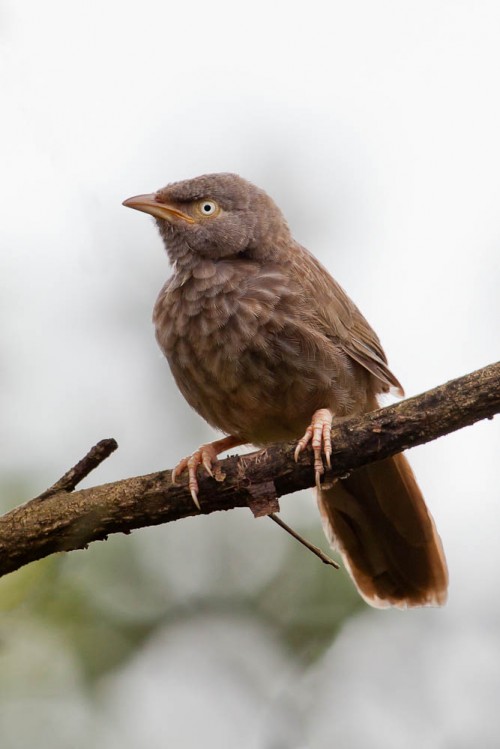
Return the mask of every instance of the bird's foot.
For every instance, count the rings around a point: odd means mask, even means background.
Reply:
[[[197,477],[197,472],[198,466],[202,465],[208,474],[213,477],[218,455],[226,450],[244,443],[234,437],[230,436],[201,446],[192,454],[180,460],[173,470],[171,478],[174,485],[176,484],[179,476],[187,469],[188,473],[188,486],[195,506],[200,510],[200,506],[198,498],[199,487]]]
[[[325,471],[323,462],[322,453],[324,453],[327,467],[331,469],[331,456],[332,452],[331,431],[333,416],[332,412],[326,408],[315,411],[312,417],[311,423],[307,428],[305,433],[297,444],[294,455],[295,460],[297,461],[301,453],[310,441],[314,454],[314,466],[316,487],[320,488],[320,477]]]

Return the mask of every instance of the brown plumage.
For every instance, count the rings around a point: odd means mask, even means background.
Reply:
[[[323,468],[322,451],[330,462],[329,436],[331,420],[377,409],[377,395],[392,389],[402,394],[401,385],[390,371],[380,341],[352,301],[315,258],[294,240],[278,207],[263,191],[234,174],[212,174],[169,185],[156,193],[128,199],[124,204],[154,215],[175,272],[161,291],[153,311],[157,338],[184,398],[205,420],[229,436],[204,447],[178,464],[174,477],[187,468],[192,496],[198,504],[196,470],[201,463],[209,472],[217,454],[237,444],[251,443],[260,446],[277,440],[299,439],[298,452],[312,439],[318,485]],[[325,491],[318,487],[318,502],[327,537],[340,551],[362,596],[374,606],[442,604],[446,599],[447,571],[440,540],[407,460],[401,455],[362,468]]]

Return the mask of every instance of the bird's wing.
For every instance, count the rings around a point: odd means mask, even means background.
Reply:
[[[316,315],[316,322],[322,325],[325,335],[339,344],[346,354],[370,372],[390,389],[394,390],[399,395],[405,395],[402,386],[387,365],[387,359],[378,337],[359,310],[342,288],[330,275],[317,259],[304,248],[298,245],[292,261],[296,267],[295,271],[313,302],[312,314]]]

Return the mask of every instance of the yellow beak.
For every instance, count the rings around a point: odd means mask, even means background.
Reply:
[[[170,205],[159,202],[156,198],[155,194],[145,194],[135,196],[123,201],[123,205],[149,214],[157,218],[164,219],[170,222],[174,216],[190,223],[195,223],[195,220],[190,216],[182,212],[178,209]]]

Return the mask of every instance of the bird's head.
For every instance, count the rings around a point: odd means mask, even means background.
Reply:
[[[169,184],[155,193],[135,196],[124,201],[124,205],[154,216],[172,262],[182,266],[190,262],[194,256],[216,259],[245,253],[257,259],[269,256],[278,245],[289,238],[289,230],[279,209],[266,193],[237,175],[229,173],[206,174],[189,180]]]

